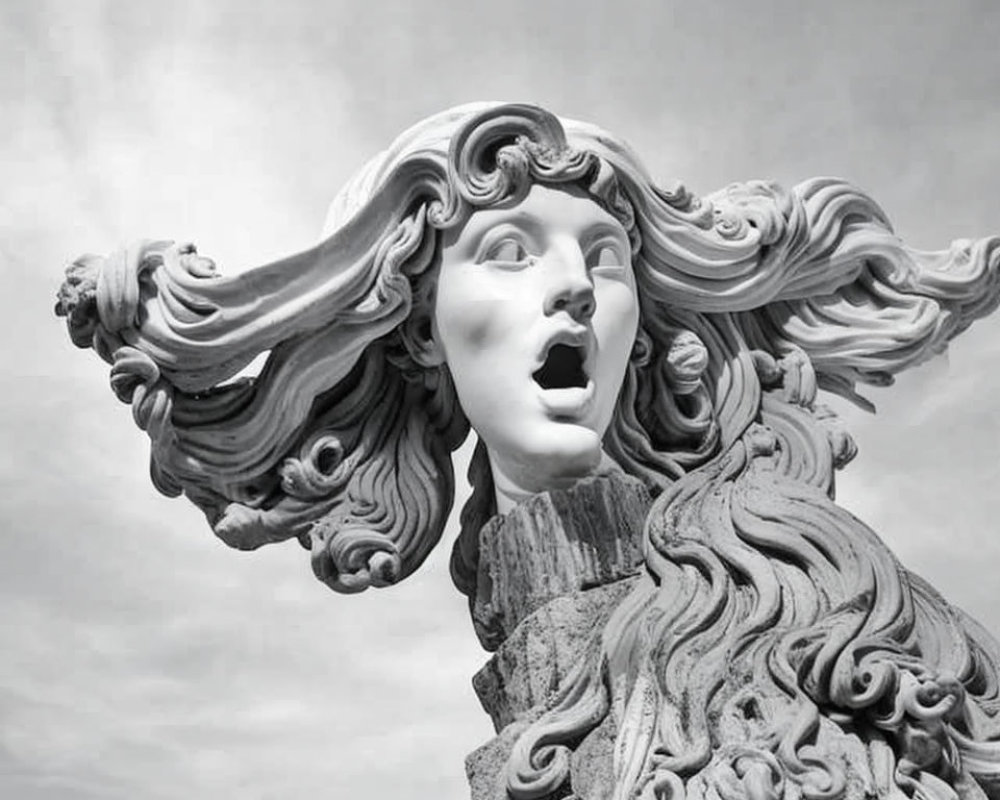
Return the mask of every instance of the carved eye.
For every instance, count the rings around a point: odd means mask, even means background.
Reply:
[[[511,238],[504,238],[491,246],[486,252],[483,260],[508,265],[520,265],[528,261],[529,255],[523,243],[517,239]]]
[[[601,273],[612,273],[624,271],[627,265],[628,260],[619,245],[613,242],[600,242],[590,249],[587,255],[587,269]]]

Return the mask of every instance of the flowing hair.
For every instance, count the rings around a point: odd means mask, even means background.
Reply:
[[[77,346],[94,348],[111,366],[111,386],[150,437],[152,481],[164,494],[185,494],[203,510],[217,536],[244,549],[295,537],[310,550],[316,576],[344,593],[395,583],[416,569],[439,539],[454,497],[451,454],[469,432],[446,367],[427,366],[419,345],[430,318],[443,231],[462,225],[476,209],[520,202],[534,183],[581,186],[629,232],[640,308],[640,328],[604,448],[625,471],[642,480],[656,498],[644,528],[646,573],[618,608],[545,712],[521,731],[506,766],[507,792],[519,800],[567,795],[573,747],[609,718],[616,723],[615,798],[828,798],[858,791],[859,758],[871,764],[873,792],[946,799],[950,786],[1000,796],[997,647],[991,638],[901,566],[872,532],[833,503],[833,470],[851,460],[854,444],[816,397],[821,387],[864,405],[857,384],[887,384],[894,373],[942,351],[952,337],[1000,303],[1000,239],[958,241],[944,252],[916,252],[901,243],[875,201],[844,181],[820,177],[786,190],[765,181],[736,184],[700,200],[680,186],[660,188],[625,143],[600,129],[525,104],[480,104],[454,109],[415,125],[365,167],[335,199],[323,241],[301,254],[224,279],[191,245],[146,241],[105,258],[85,255],[71,265],[57,305]],[[451,561],[456,586],[474,592],[480,527],[496,510],[485,451],[480,443],[470,469],[473,485]],[[262,353],[267,361],[257,377],[239,376]]]

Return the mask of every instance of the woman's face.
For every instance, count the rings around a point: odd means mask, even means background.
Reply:
[[[571,187],[558,189],[536,184],[518,206],[476,211],[461,229],[447,233],[437,283],[432,326],[433,345],[448,364],[463,410],[486,445],[497,486],[517,495],[565,487],[595,471],[602,457],[601,441],[612,417],[636,333],[639,315],[628,235],[619,223],[581,190]]]

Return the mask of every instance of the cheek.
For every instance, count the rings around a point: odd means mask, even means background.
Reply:
[[[608,356],[614,356],[619,359],[626,359],[631,350],[638,327],[639,309],[634,287],[621,283],[608,285],[599,295],[593,324],[602,350],[606,351]],[[624,371],[624,360],[621,367]]]
[[[447,357],[461,357],[462,353],[471,352],[471,355],[488,348],[497,335],[497,325],[490,303],[477,298],[459,297],[453,302],[438,303],[433,319],[433,331],[435,339],[439,342]]]
[[[436,295],[432,323],[432,330],[434,338],[453,367],[460,361],[464,361],[509,342],[512,333],[522,327],[517,320],[517,309],[521,304],[516,296],[509,296],[511,292],[502,292],[474,267],[466,265],[464,269],[443,270]]]

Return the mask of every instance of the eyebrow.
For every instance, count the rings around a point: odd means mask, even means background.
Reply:
[[[600,220],[588,228],[584,233],[580,240],[582,243],[589,244],[597,240],[609,235],[627,244],[630,244],[628,233],[621,224],[614,220]]]
[[[535,237],[542,238],[546,232],[547,225],[545,219],[523,209],[509,209],[504,213],[498,213],[496,218],[487,220],[480,217],[477,225],[472,225],[473,245],[478,246],[484,236],[492,230],[501,225],[512,225],[522,227]],[[608,234],[629,243],[628,234],[615,219],[597,221],[581,232],[580,241],[587,244]],[[478,221],[473,216],[469,222]]]
[[[479,218],[478,225],[472,224],[472,232],[476,241],[481,240],[482,236],[498,226],[508,224],[523,227],[536,236],[545,231],[545,223],[540,217],[522,209],[511,209],[505,212],[498,212],[496,218]],[[474,215],[469,222],[473,223],[477,221]]]

